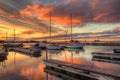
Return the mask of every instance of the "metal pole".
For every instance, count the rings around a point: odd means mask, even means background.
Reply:
[[[50,38],[50,43],[51,41],[51,32],[52,28],[51,23],[51,11],[50,13],[50,36],[49,34]]]
[[[46,62],[48,59],[48,53],[46,49]]]
[[[72,12],[70,18],[71,16],[71,42],[72,40]]]
[[[14,27],[14,43],[16,40],[15,36],[16,38],[15,32],[16,34],[15,29]]]
[[[6,43],[8,40],[8,33],[6,31]]]
[[[68,30],[68,26],[66,32],[65,40],[67,43],[67,38]]]

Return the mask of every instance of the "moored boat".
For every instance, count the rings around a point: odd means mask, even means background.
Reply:
[[[120,53],[120,49],[113,49],[114,53]]]
[[[66,47],[67,48],[79,49],[83,49],[83,47],[84,45],[78,41],[76,40],[77,41],[71,40],[73,41],[70,41]]]
[[[47,48],[49,50],[60,50],[64,48],[60,46],[59,45],[54,43],[55,44],[51,44],[47,45],[46,49]],[[52,29],[51,22],[51,12],[50,14],[50,28],[49,32],[51,32],[49,34],[50,38],[50,42],[49,42],[50,44],[52,39],[51,34]]]
[[[84,45],[77,40],[74,40],[72,34],[72,13],[71,15],[71,39],[66,46],[66,48],[81,49],[83,49],[83,47]]]
[[[51,44],[47,46],[47,49],[50,50],[62,50],[64,48],[56,44]]]
[[[46,43],[35,43],[37,44],[33,45],[33,47],[42,49],[46,49]]]

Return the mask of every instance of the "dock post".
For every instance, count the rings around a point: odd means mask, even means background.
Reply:
[[[46,62],[48,59],[48,51],[46,49]]]

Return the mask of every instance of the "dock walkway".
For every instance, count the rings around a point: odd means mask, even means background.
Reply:
[[[98,52],[94,52],[92,53],[93,57],[92,60],[97,61],[106,62],[113,63],[120,64],[120,54],[118,53],[104,53]]]
[[[112,58],[116,58],[120,59],[120,54],[118,53],[107,53],[97,52],[93,52],[92,55],[95,56],[107,57]]]
[[[10,48],[11,51],[15,51],[24,53],[30,55],[35,55],[40,54],[41,51],[39,49],[33,48],[23,48],[17,47],[19,48]]]
[[[51,67],[56,68],[67,71],[68,72],[74,73],[86,76],[90,78],[92,78],[96,80],[98,80],[99,76],[97,75],[103,75],[104,77],[104,75],[116,78],[120,78],[120,72],[109,70],[99,68],[91,66],[80,65],[76,64],[69,63],[61,61],[55,60],[49,59],[51,60],[44,60],[44,61],[46,65]]]

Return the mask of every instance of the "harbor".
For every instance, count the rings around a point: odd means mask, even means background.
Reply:
[[[120,80],[120,0],[0,0],[0,80]]]
[[[51,77],[55,79],[60,79],[60,80],[64,79],[75,80],[96,80],[100,80],[104,79],[111,80],[111,79],[115,80],[119,80],[120,76],[119,69],[120,68],[119,63],[120,63],[119,58],[119,53],[114,53],[113,48],[113,47],[95,46],[90,46],[86,45],[85,44],[84,49],[71,49],[65,48],[61,50],[53,50],[45,49],[43,50],[38,47],[35,47],[34,45],[33,49],[31,49],[33,47],[26,48],[22,47],[9,47],[8,53],[6,56],[8,57],[3,60],[2,61],[3,57],[1,59],[1,63],[0,61],[1,67],[2,68],[8,68],[13,65],[19,66],[24,66],[25,64],[26,63],[26,67],[28,65],[35,64],[39,66],[35,66],[31,69],[37,69],[38,73],[39,71],[39,67],[41,67],[40,72],[41,73],[37,75],[39,76],[42,73],[43,76],[37,78],[37,79],[41,79],[42,77],[45,79],[50,79]],[[14,56],[12,61],[9,64],[8,60],[13,56]],[[22,76],[23,75],[26,75],[26,71],[22,72]],[[115,45],[114,48],[118,49],[120,47]],[[35,54],[33,54],[36,50],[41,52],[35,52]],[[103,67],[98,64],[104,64]],[[32,74],[35,72],[33,71],[29,73]],[[20,62],[24,60],[24,64]],[[35,62],[33,63],[27,63],[25,62]],[[34,75],[30,77],[34,79]],[[105,66],[110,66],[111,64],[111,67],[107,67]],[[33,55],[38,55],[40,56],[35,56]],[[40,61],[40,63],[36,63],[39,61]],[[21,56],[20,60],[19,57],[19,56]],[[31,66],[27,67],[29,69],[30,67]],[[30,49],[33,50],[31,52]],[[16,69],[15,67],[14,71]],[[21,71],[19,68],[20,72],[21,72]],[[17,74],[16,71],[15,74]],[[109,53],[108,51],[109,49]],[[12,65],[10,65],[11,63]],[[42,72],[41,70],[42,68]],[[2,76],[1,78],[3,78]],[[99,52],[96,52],[97,51]],[[116,68],[113,68],[114,67]]]

